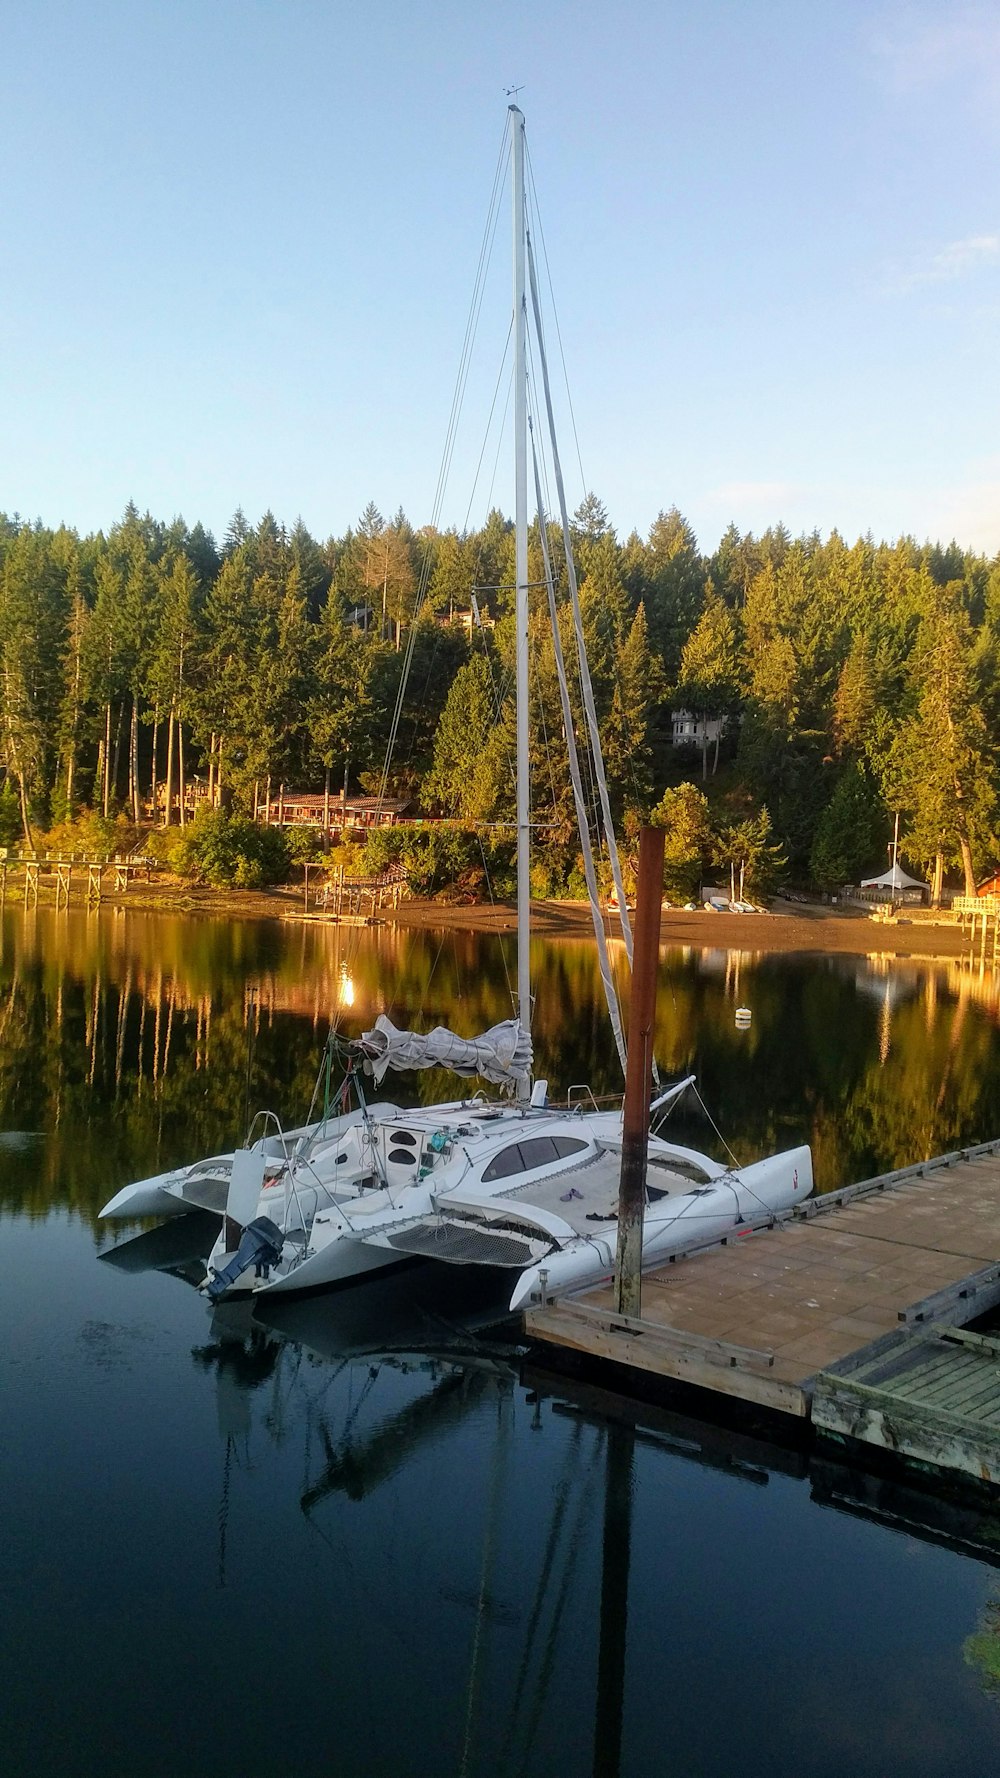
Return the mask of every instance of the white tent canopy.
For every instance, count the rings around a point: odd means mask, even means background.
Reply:
[[[927,889],[927,884],[909,876],[901,868],[897,862],[884,874],[867,879],[862,879],[862,887],[875,887],[898,891],[909,889]]]

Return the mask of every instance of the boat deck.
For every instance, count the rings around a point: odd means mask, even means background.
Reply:
[[[994,1142],[814,1199],[763,1229],[739,1232],[722,1245],[683,1254],[643,1274],[641,1318],[616,1317],[609,1284],[527,1311],[525,1330],[541,1346],[612,1360],[635,1372],[690,1383],[808,1421],[823,1391],[822,1376],[853,1365],[856,1387],[873,1381],[856,1367],[865,1353],[878,1360],[888,1339],[919,1338],[928,1326],[961,1325],[1000,1303],[1000,1142]],[[984,1400],[989,1401],[991,1382],[1000,1403],[1000,1365],[989,1366],[979,1353]],[[995,1470],[984,1431],[984,1470],[1000,1482],[1000,1449]],[[849,1437],[864,1438],[864,1416],[854,1415]],[[956,1410],[963,1413],[956,1370]]]

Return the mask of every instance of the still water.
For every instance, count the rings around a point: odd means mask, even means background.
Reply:
[[[953,1509],[764,1441],[533,1375],[510,1327],[496,1329],[482,1277],[414,1268],[386,1281],[274,1309],[268,1324],[208,1309],[192,1287],[212,1230],[200,1216],[137,1235],[97,1224],[96,1209],[124,1180],[239,1139],[249,1103],[302,1117],[333,1008],[349,1033],[381,1011],[472,1031],[509,1013],[508,958],[497,939],[256,924],[6,910],[0,958],[0,1315],[3,1361],[0,1770],[21,1775],[210,1774],[248,1778],[376,1775],[777,1774],[918,1778],[998,1768],[1000,1659],[1000,1513]],[[959,965],[738,956],[702,951],[664,955],[657,1051],[665,1074],[694,1069],[711,1116],[739,1158],[808,1138],[825,1187],[1000,1132],[1000,997],[993,977]],[[555,941],[536,945],[536,1069],[558,1086],[617,1086],[591,947]],[[695,1106],[675,1128],[697,1146],[722,1152],[713,1127]],[[426,1076],[413,1090],[439,1098],[445,1080]],[[749,1033],[734,1029],[739,1004],[754,1011]]]

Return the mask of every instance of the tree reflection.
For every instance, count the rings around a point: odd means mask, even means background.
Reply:
[[[30,1148],[0,1145],[0,1202],[41,1216],[56,1204],[93,1221],[100,1204],[123,1182],[237,1143],[245,1133],[248,1072],[252,1108],[267,1106],[290,1124],[307,1115],[323,1043],[332,1019],[354,1036],[381,1012],[422,1029],[443,1022],[468,1035],[511,1015],[512,955],[503,936],[208,920],[114,911],[6,909],[0,931],[0,1131],[43,1133]],[[689,948],[663,952],[656,1050],[663,1075],[693,1072],[714,1120],[740,1162],[801,1141],[812,1143],[817,1184],[823,1190],[995,1135],[1000,1131],[1000,977],[980,965],[804,958]],[[593,945],[581,940],[536,939],[533,943],[535,1072],[550,1079],[553,1098],[584,1082],[598,1097],[621,1092],[620,1072],[604,1010]],[[666,1126],[677,1139],[723,1156],[728,1150],[690,1095]],[[428,1104],[462,1090],[445,1070],[387,1082],[384,1095]],[[737,1030],[733,1014],[740,1003],[753,1008],[751,1029]]]
[[[980,1616],[978,1629],[967,1638],[963,1646],[963,1653],[967,1664],[976,1670],[986,1691],[1000,1700],[1000,1597],[994,1597],[985,1606]]]

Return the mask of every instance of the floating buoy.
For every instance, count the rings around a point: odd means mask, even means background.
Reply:
[[[740,1007],[736,1009],[735,1018],[736,1027],[740,1029],[746,1029],[750,1027],[752,1020],[752,1010],[746,1007]]]

